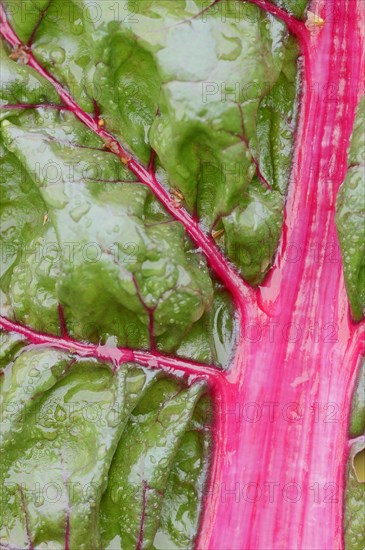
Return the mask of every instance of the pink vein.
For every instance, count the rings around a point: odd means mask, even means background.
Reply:
[[[148,487],[147,483],[144,479],[143,481],[143,485],[142,506],[140,528],[138,539],[136,547],[136,550],[140,550],[143,548],[144,528],[146,512],[147,500],[147,493]]]
[[[26,501],[24,491],[22,486],[19,486],[19,489],[21,497],[21,504],[25,520],[25,526],[27,538],[28,538],[29,550],[33,550],[34,548],[31,538],[30,533],[29,521],[27,509],[26,505]]]
[[[31,51],[24,45],[8,22],[3,5],[0,1],[0,33],[11,47],[25,50],[28,65],[49,82],[56,90],[61,100],[80,121],[102,139],[112,153],[118,156],[123,163],[127,165],[131,172],[136,175],[140,183],[146,185],[174,218],[183,224],[187,233],[202,253],[204,253],[210,266],[232,295],[241,314],[245,311],[244,301],[248,301],[252,305],[256,299],[256,292],[247,284],[242,279],[236,269],[223,255],[210,236],[203,231],[198,222],[185,209],[175,205],[169,192],[157,179],[154,173],[144,166],[136,159],[131,156],[114,136],[98,125],[97,121],[80,107],[65,88],[45,69],[38,62]]]
[[[59,302],[58,307],[58,311],[60,324],[61,334],[63,338],[68,338],[67,324],[66,323],[64,312],[62,305]]]
[[[1,110],[2,109],[12,109],[10,110],[17,109],[30,109],[45,108],[49,108],[59,110],[68,110],[68,107],[64,105],[60,105],[49,103],[51,104],[34,104],[20,103],[18,104],[6,104],[0,105]]]
[[[68,481],[68,476],[65,467],[62,451],[60,452],[61,468],[64,485],[67,495],[67,506],[65,516],[65,541],[64,550],[70,550],[70,499],[67,485]]]
[[[49,0],[46,6],[41,10],[40,11],[38,20],[32,32],[28,42],[28,46],[31,46],[34,40],[36,34],[47,12],[50,7],[52,0]]]
[[[300,42],[305,41],[309,34],[308,30],[305,26],[304,22],[297,19],[288,13],[288,12],[274,4],[268,0],[249,0],[249,2],[256,5],[265,11],[275,16],[284,22],[292,34],[296,35]]]
[[[13,332],[23,336],[32,344],[47,346],[72,353],[82,357],[90,357],[111,363],[116,366],[131,362],[137,363],[138,365],[155,370],[161,370],[170,374],[179,374],[183,373],[198,378],[205,379],[214,386],[222,386],[225,382],[225,377],[224,373],[213,366],[193,361],[168,356],[156,351],[135,350],[130,348],[122,348],[110,347],[103,345],[89,344],[72,339],[68,337],[59,337],[42,333],[10,320],[0,315],[0,328],[9,332]]]

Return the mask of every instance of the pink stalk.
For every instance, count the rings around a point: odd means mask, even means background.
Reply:
[[[146,481],[144,479],[143,484],[142,506],[142,507],[139,536],[137,541],[136,550],[142,550],[143,548],[144,531],[146,516],[147,496],[148,486]]]
[[[342,549],[343,501],[345,463],[348,451],[347,431],[351,397],[360,357],[364,352],[364,324],[356,325],[350,319],[334,219],[336,194],[346,172],[346,154],[363,76],[363,15],[361,1],[328,2],[323,8],[324,27],[311,35],[303,24],[266,0],[254,0],[256,4],[282,19],[299,39],[304,57],[304,83],[294,165],[285,212],[284,230],[273,269],[261,288],[254,290],[247,286],[192,215],[175,204],[167,189],[156,179],[151,162],[147,169],[91,116],[83,111],[59,82],[43,68],[10,27],[0,3],[0,32],[12,47],[23,50],[28,64],[55,87],[64,105],[105,143],[137,177],[140,183],[147,185],[174,218],[182,223],[193,241],[206,256],[210,266],[232,294],[239,312],[239,335],[233,362],[228,371],[223,373],[211,366],[145,351],[91,345],[60,337],[41,334],[4,318],[0,318],[0,326],[5,330],[17,332],[36,345],[47,345],[86,357],[93,357],[119,365],[130,361],[148,367],[205,378],[210,382],[215,406],[214,449],[197,545],[200,550],[287,549]],[[329,169],[334,159],[337,163],[334,172]]]
[[[292,180],[287,201],[284,232],[274,268],[260,291],[256,316],[250,320],[257,330],[249,332],[242,326],[241,353],[237,355],[228,379],[231,383],[217,414],[213,463],[197,546],[201,549],[342,549],[344,472],[347,453],[347,432],[352,390],[360,355],[364,350],[363,334],[350,319],[334,219],[336,194],[346,172],[346,156],[363,74],[363,19],[362,2],[342,2],[327,3],[322,17],[326,20],[323,30],[309,38],[305,53],[305,77]],[[337,162],[335,173],[328,171],[334,157]]]

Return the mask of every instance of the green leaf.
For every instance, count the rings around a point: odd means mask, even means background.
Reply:
[[[202,458],[208,454],[211,444],[209,430],[209,417],[210,405],[208,397],[203,396],[195,409],[188,429],[182,439],[168,480],[161,511],[161,523],[154,540],[153,548],[157,550],[174,549],[185,549],[191,546],[191,534],[197,531],[202,494],[204,494],[204,484],[206,476],[206,466]]]
[[[38,191],[34,187],[33,183],[16,156],[10,152],[0,143],[1,164],[0,177],[0,190],[2,199],[0,204],[1,224],[1,275],[2,287],[6,286],[17,258],[23,253],[29,232],[36,234],[38,228],[42,221],[45,206]]]
[[[9,18],[22,40],[27,44],[36,27],[36,31],[33,37],[32,48],[37,57],[55,77],[66,84],[72,94],[85,110],[93,110],[93,100],[89,94],[87,72],[90,66],[90,40],[94,30],[91,22],[92,14],[76,1],[71,0],[66,2],[50,0],[25,0],[17,5],[10,0],[6,0]]]
[[[160,37],[159,49],[156,57],[162,80],[160,103],[160,112],[151,129],[151,141],[172,184],[177,186],[185,197],[189,208],[196,211],[209,228],[223,215],[227,214],[237,203],[257,172],[254,160],[260,164],[267,150],[267,139],[261,140],[257,126],[258,114],[262,100],[270,93],[280,77],[285,58],[288,36],[284,25],[253,6],[256,17],[251,20],[244,18],[237,21],[234,15],[227,16],[223,26],[220,12],[208,14],[208,18],[196,17],[190,26],[176,24],[167,35]]]
[[[336,224],[341,248],[345,281],[352,314],[355,320],[361,320],[365,312],[365,171],[364,167],[365,155],[365,139],[364,135],[365,113],[365,95],[359,103],[348,156],[348,169],[346,177],[338,193],[336,205]]]
[[[30,540],[35,547],[47,543],[54,548],[61,548],[67,536],[71,548],[98,548],[110,543],[116,537],[121,537],[123,548],[133,548],[142,530],[141,522],[143,518],[143,548],[150,548],[158,526],[163,495],[171,475],[181,467],[182,455],[191,454],[193,443],[188,443],[192,432],[207,415],[206,405],[194,411],[205,390],[202,384],[196,384],[187,389],[182,382],[170,380],[129,365],[114,371],[106,365],[79,359],[68,354],[47,349],[22,352],[16,360],[8,365],[2,377],[1,407],[3,424],[1,444],[4,459],[1,471],[4,507],[1,522],[2,540],[24,548]],[[191,473],[191,482],[198,473],[199,483],[203,482],[205,448],[196,447],[195,463],[184,465]],[[188,506],[191,524],[184,528],[187,541],[196,526],[198,499],[194,498]],[[183,486],[179,488],[180,500],[193,489]]]
[[[59,104],[60,102],[57,94],[53,86],[27,66],[15,62],[8,58],[9,51],[1,41],[0,47],[1,77],[2,81],[0,89],[0,98],[2,106],[0,112],[0,120],[19,113],[20,112],[4,108],[6,104],[35,104],[50,103]]]
[[[70,527],[70,548],[97,548],[99,537],[99,513],[100,499],[106,485],[109,468],[127,419],[132,409],[151,384],[154,376],[132,366],[113,372],[111,368],[92,361],[81,361],[66,354],[44,349],[23,352],[16,361],[4,370],[2,385],[2,410],[5,418],[2,447],[4,460],[1,472],[4,490],[3,499],[6,504],[1,518],[2,540],[20,547],[25,547],[29,538],[36,547],[47,542],[55,548],[62,547],[66,536],[66,522]]]
[[[3,134],[8,148],[18,156],[40,191],[53,229],[46,236],[44,228],[39,252],[20,264],[10,283],[11,301],[17,318],[27,323],[36,323],[42,331],[54,325],[57,319],[57,302],[62,303],[72,336],[95,340],[115,336],[131,322],[134,327],[134,339],[146,347],[148,343],[148,309],[154,310],[154,329],[156,338],[169,332],[170,338],[169,348],[176,346],[183,332],[189,329],[210,307],[213,295],[212,285],[202,258],[193,253],[181,226],[165,216],[161,223],[150,223],[143,212],[148,190],[140,185],[124,183],[112,184],[93,180],[130,180],[115,156],[94,148],[100,146],[97,140],[69,115],[50,114],[45,125],[41,115],[26,114],[21,118],[22,126],[3,122]],[[57,262],[52,261],[52,243]],[[31,240],[30,248],[37,249],[36,243]],[[122,325],[115,327],[116,320],[121,320]],[[48,278],[47,284],[42,280],[43,274]],[[84,329],[92,321],[94,326]],[[29,290],[29,279],[34,283]],[[123,333],[118,342],[123,343]],[[38,123],[34,127],[34,115]]]
[[[346,550],[363,550],[365,543],[365,537],[363,527],[365,519],[365,509],[364,505],[365,493],[365,447],[364,442],[360,440],[353,440],[347,463],[347,477],[345,497],[345,519],[344,523],[345,533],[345,544]],[[365,435],[365,361],[363,361],[359,374],[352,402],[352,407],[350,421],[349,432],[350,438],[358,438]]]
[[[355,443],[352,447],[349,456],[347,467],[347,478],[345,500],[345,520],[344,524],[345,532],[345,546],[346,550],[363,550],[365,543],[365,535],[363,527],[365,519],[365,509],[364,505],[365,493],[364,461],[365,457],[365,447],[363,443]],[[361,475],[361,479],[358,477]]]
[[[181,438],[189,425],[195,406],[203,391],[201,384],[193,385],[188,389],[184,389],[176,383],[168,380],[160,380],[150,391],[134,410],[126,428],[123,439],[117,449],[110,469],[108,487],[101,502],[101,526],[103,537],[103,544],[108,547],[112,544],[125,548],[151,548],[160,521],[160,514],[166,485]]]
[[[18,352],[25,344],[25,343],[21,336],[17,334],[0,331],[0,367],[1,373],[9,362],[9,358],[15,356]]]
[[[38,61],[66,88],[84,110],[95,117],[146,165],[155,149],[157,176],[168,189],[182,192],[182,204],[197,216],[207,232],[217,231],[217,241],[249,282],[259,284],[270,266],[282,224],[283,204],[289,175],[296,114],[298,48],[283,23],[250,3],[225,0],[210,8],[195,0],[122,1],[4,0],[9,19],[22,40],[30,44]],[[2,71],[1,108],[3,218],[1,229],[2,264],[0,282],[2,314],[37,330],[60,336],[62,329],[58,311],[61,304],[69,337],[112,346],[123,345],[141,349],[155,345],[158,350],[225,367],[235,344],[235,318],[232,301],[209,271],[205,259],[145,186],[138,184],[117,158],[103,147],[103,142],[60,106],[60,100],[51,85],[20,61],[11,60],[8,45],[1,50]],[[197,531],[210,449],[211,409],[205,386],[125,364],[115,371],[112,366],[43,347],[26,346],[22,338],[2,334],[1,375],[4,461],[0,472],[4,487],[0,525],[2,540],[10,546],[94,549],[104,548],[143,549],[192,548]],[[298,15],[304,2],[300,0],[292,7],[284,6]]]
[[[226,1],[205,11],[202,2],[118,3],[107,1],[92,7],[89,2],[75,1],[62,5],[52,2],[38,28],[34,44],[36,55],[59,80],[66,83],[83,108],[92,112],[95,99],[109,129],[122,139],[143,161],[148,162],[152,146],[158,154],[159,175],[170,187],[177,187],[184,196],[187,205],[210,228],[233,210],[255,178],[258,166],[267,183],[280,192],[285,193],[290,168],[295,122],[296,73],[297,47],[282,23],[250,3],[242,3],[238,15],[237,4]],[[297,14],[301,11],[303,3],[289,1],[285,7]],[[270,264],[273,254],[262,244],[260,254]],[[33,23],[31,19],[27,30],[23,22],[20,27],[28,39]],[[262,272],[259,265],[251,279],[262,280]],[[247,270],[236,254],[231,258],[238,262],[244,276]],[[27,1],[24,8],[32,13],[38,10]],[[277,211],[279,225],[282,219],[282,211]],[[15,23],[21,17],[15,13]]]
[[[352,402],[352,406],[350,422],[350,437],[357,437],[365,433],[365,361],[363,361],[362,366],[360,370],[358,379]]]
[[[306,8],[308,4],[308,0],[270,0],[275,4],[284,9],[298,18],[302,18],[304,14]]]
[[[185,197],[186,205],[198,214],[208,229],[220,224],[221,217],[230,214],[241,200],[259,169],[268,185],[284,194],[287,187],[296,117],[295,113],[297,48],[282,22],[249,3],[241,3],[238,17],[236,4],[227,0],[205,11],[201,2],[149,2],[135,3],[106,1],[93,4],[79,0],[66,3],[55,1],[49,3],[27,0],[16,10],[10,2],[9,9],[14,24],[24,40],[30,39],[36,21],[38,25],[33,38],[33,48],[37,57],[56,78],[65,84],[82,107],[90,112],[97,108],[108,128],[145,162],[149,159],[152,146],[156,151],[159,176],[166,184],[179,189]],[[260,254],[270,263],[273,255],[262,245]],[[259,266],[252,279],[261,280],[262,272]],[[282,221],[282,211],[277,210],[278,224]],[[245,277],[245,265],[239,265]],[[138,329],[139,338],[143,338],[142,329]],[[199,44],[193,43],[199,36]],[[236,254],[232,259],[239,262]]]
[[[275,252],[277,242],[280,236],[282,223],[281,216],[283,209],[283,201],[280,193],[263,189],[260,183],[256,181],[256,185],[252,184],[243,198],[240,205],[235,208],[230,215],[223,218],[222,220],[225,231],[225,246],[231,258],[235,260],[245,278],[252,284],[257,284],[261,282],[270,266],[270,260]]]
[[[211,310],[203,315],[201,318],[184,337],[176,350],[176,354],[185,357],[189,357],[195,360],[207,363],[227,366],[235,343],[235,335],[234,308],[231,299],[226,291],[222,290],[217,283],[215,287],[214,301]]]

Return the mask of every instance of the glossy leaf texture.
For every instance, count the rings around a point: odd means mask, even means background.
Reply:
[[[188,210],[252,286],[260,284],[271,266],[282,231],[284,204],[290,173],[298,107],[299,73],[297,43],[282,21],[249,2],[223,1],[211,6],[194,0],[108,1],[27,0],[18,4],[5,0],[9,19],[22,40],[30,45],[37,59],[72,95],[84,111],[90,113],[147,166],[153,157],[157,175],[178,206]],[[2,315],[40,331],[94,343],[156,350],[227,368],[235,343],[235,316],[231,299],[208,267],[206,259],[145,185],[141,185],[97,136],[84,127],[60,101],[52,86],[19,60],[9,59],[10,47],[2,45],[1,129],[2,265],[0,282]],[[1,537],[10,547],[184,549],[194,546],[209,460],[212,411],[204,382],[160,374],[131,364],[116,366],[43,347],[27,346],[20,338],[3,334],[2,389],[4,424],[2,447],[6,457],[1,471],[6,504],[1,521]],[[337,199],[337,225],[343,255],[345,278],[353,315],[358,321],[364,313],[364,249],[361,244],[364,210],[363,147],[361,127],[365,103],[361,103],[351,145],[348,174]],[[348,519],[356,513],[360,496],[349,464]],[[303,19],[306,1],[279,0],[273,3]],[[352,429],[356,437],[360,432],[358,406],[355,402]],[[349,549],[358,535],[347,530]]]
[[[1,538],[20,548],[50,546],[54,548],[116,548],[132,548],[140,538],[140,548],[149,548],[159,526],[160,536],[168,538],[169,532],[160,517],[164,492],[174,492],[174,505],[178,512],[174,522],[174,535],[177,540],[187,540],[196,527],[199,503],[197,489],[201,488],[205,472],[203,459],[207,435],[202,429],[203,386],[199,383],[187,388],[182,382],[166,379],[131,365],[113,372],[110,366],[84,360],[49,349],[26,349],[3,371],[2,410],[4,414],[1,445],[4,455],[2,471],[3,502],[8,502],[2,513]]]
[[[365,161],[365,97],[361,98],[358,106],[348,156],[348,170],[345,180],[338,192],[336,222],[342,251],[345,281],[353,317],[358,321],[364,316],[365,300]],[[345,544],[346,550],[363,550],[365,543],[365,537],[363,527],[365,516],[364,500],[365,496],[365,362],[363,361],[358,377],[353,397],[349,429],[350,447],[346,470],[345,519]]]
[[[45,14],[33,38],[33,50],[45,67],[70,90],[83,109],[93,112],[95,99],[108,129],[120,138],[141,159],[148,163],[152,146],[158,154],[158,176],[173,189],[178,189],[183,197],[183,204],[198,215],[208,229],[221,233],[219,242],[250,282],[257,283],[263,279],[275,251],[282,223],[284,194],[287,187],[296,117],[297,48],[282,22],[250,3],[241,3],[244,9],[237,13],[237,2],[223,2],[219,9],[212,7],[204,11],[201,3],[190,0],[186,2],[143,2],[129,6],[128,2],[102,2],[91,12],[87,2],[39,3]],[[23,40],[28,41],[32,35],[38,11],[31,2],[24,2],[33,17],[24,18],[22,10],[13,10],[13,21]],[[113,179],[121,177],[117,169]],[[246,235],[243,240],[238,236],[244,231]],[[232,224],[239,227],[237,232],[232,229]],[[109,174],[99,174],[102,180]]]
[[[363,362],[362,368],[361,368],[357,382],[356,389],[353,398],[351,415],[350,426],[350,438],[358,437],[365,434],[365,362]]]
[[[364,506],[365,492],[365,475],[364,477],[365,446],[364,442],[357,442],[352,445],[347,464],[347,479],[345,505],[345,544],[346,550],[360,550],[364,549],[365,539],[363,527],[365,516]]]

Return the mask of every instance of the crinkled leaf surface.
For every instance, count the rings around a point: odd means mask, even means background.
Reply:
[[[127,175],[121,173],[121,165],[114,156],[106,152],[85,148],[100,145],[82,142],[81,155],[77,139],[85,130],[74,123],[63,123],[57,120],[48,121],[46,126],[34,126],[33,117],[28,117],[28,127],[8,124],[2,130],[9,149],[16,152],[36,181],[45,204],[50,223],[44,226],[41,247],[35,239],[28,243],[29,249],[40,252],[26,258],[18,271],[13,272],[9,292],[16,317],[31,325],[37,325],[44,329],[57,320],[58,299],[65,308],[66,318],[75,322],[74,335],[95,338],[111,332],[113,320],[126,317],[135,322],[135,340],[148,346],[148,309],[154,309],[154,331],[156,336],[164,335],[170,328],[169,340],[173,342],[174,328],[180,334],[200,318],[211,303],[213,292],[212,285],[206,269],[202,268],[203,260],[192,251],[189,255],[182,226],[165,218],[160,222],[148,219],[144,213],[147,191],[144,187],[133,184],[101,184],[91,171],[102,165],[103,179],[113,180],[114,171],[118,171],[116,179],[126,179]],[[42,276],[47,267],[53,270],[49,299],[41,304],[37,303],[44,285]],[[91,334],[81,334],[78,326],[86,326],[88,318],[98,327],[90,329]],[[57,254],[58,262],[52,261],[52,252]],[[32,281],[34,290],[30,293],[29,285]],[[26,294],[30,304],[24,303]]]
[[[119,543],[120,547],[133,547],[137,538],[140,548],[151,548],[160,520],[161,508],[171,467],[176,454],[178,442],[188,427],[196,404],[203,390],[199,384],[185,391],[175,382],[164,380],[156,383],[152,391],[142,399],[133,412],[114,457],[109,473],[109,486],[102,498],[101,529],[107,545]],[[189,475],[194,479],[195,470],[201,467],[201,453],[194,457],[194,446],[187,455]],[[192,508],[196,510],[196,502],[190,497]],[[195,433],[188,431],[185,438],[190,434],[194,437]],[[178,521],[176,525],[177,530],[182,529]],[[184,441],[180,453],[185,452]],[[195,464],[194,459],[198,461],[198,465]]]
[[[336,222],[342,250],[345,280],[353,316],[357,321],[363,317],[365,304],[365,173],[365,97],[363,97],[358,106],[348,157],[348,170],[346,178],[340,189],[337,200],[337,207]],[[346,550],[362,550],[365,545],[365,538],[363,526],[365,519],[365,447],[361,437],[365,437],[365,363],[363,360],[352,401],[349,431],[349,438],[361,438],[353,441],[347,463],[347,478],[345,500],[345,540]]]
[[[197,491],[205,476],[204,462],[207,446],[201,431],[203,419],[207,421],[206,409],[202,417],[200,402],[205,389],[200,383],[186,388],[183,383],[166,379],[131,365],[115,372],[107,366],[48,349],[23,351],[3,372],[2,399],[1,405],[3,425],[1,443],[4,455],[1,471],[4,507],[1,520],[1,539],[22,548],[32,543],[36,547],[47,544],[54,548],[63,548],[67,539],[70,548],[134,548],[137,540],[141,540],[141,548],[150,548],[160,521],[160,509],[165,491],[173,497],[174,506],[185,507],[188,517],[177,517],[173,528],[180,540],[189,541],[196,528],[199,504]],[[176,479],[182,469],[186,476]]]
[[[154,148],[158,178],[172,190],[177,190],[183,205],[201,220],[205,229],[217,232],[217,242],[251,283],[258,284],[267,273],[280,235],[296,119],[297,47],[283,23],[251,4],[242,2],[244,16],[236,19],[236,2],[225,1],[216,9],[202,10],[202,3],[193,0],[128,2],[72,0],[26,0],[18,4],[5,0],[9,18],[21,39],[31,45],[38,60],[66,87],[84,110],[91,113],[147,165]],[[28,67],[9,59],[6,45],[2,50],[1,121],[2,263],[0,283],[3,314],[36,330],[61,335],[59,304],[63,311],[68,335],[80,340],[149,349],[153,344],[160,350],[225,367],[234,345],[234,318],[231,300],[209,271],[205,259],[147,189],[136,183],[128,170],[69,111],[41,106],[61,104],[52,87]],[[130,364],[116,370],[110,365],[46,348],[25,347],[20,338],[2,334],[1,368],[4,461],[1,472],[4,489],[1,534],[3,542],[15,547],[86,548],[190,548],[196,534],[209,454],[210,403],[201,382],[188,386],[186,380],[159,375]],[[303,10],[303,1],[279,3],[298,15]]]
[[[137,369],[119,370],[114,376],[110,368],[90,362],[77,363],[72,357],[50,350],[25,351],[4,371],[2,409],[4,413],[3,448],[6,456],[2,467],[3,483],[7,505],[2,518],[2,537],[19,547],[24,548],[31,542],[35,547],[47,543],[56,548],[62,548],[67,537],[72,548],[99,548],[99,500],[107,484],[110,464],[127,418],[140,394],[147,389],[152,377]]]
[[[207,227],[221,229],[225,220],[243,199],[251,203],[258,224],[270,224],[271,214],[257,207],[249,192],[249,185],[259,173],[262,188],[269,186],[283,195],[286,190],[295,123],[296,68],[297,48],[282,22],[249,3],[243,3],[250,13],[237,18],[234,9],[237,3],[223,2],[218,10],[213,9],[202,12],[202,4],[193,0],[173,2],[166,1],[133,3],[105,1],[93,7],[81,1],[65,3],[39,3],[39,8],[47,8],[34,37],[33,47],[39,59],[59,80],[67,85],[83,108],[92,112],[96,100],[109,129],[122,138],[129,148],[147,163],[152,145],[157,152],[160,178],[173,188],[178,188],[184,197],[186,206],[197,213]],[[252,229],[246,240],[254,241],[257,252],[249,267],[241,258],[242,242],[222,239],[222,245],[249,280],[261,281],[273,254],[272,247],[267,247],[265,240],[260,240],[258,248],[256,232]],[[25,9],[36,15],[35,5],[28,0],[22,10],[12,10],[14,22],[21,30],[23,39],[28,40],[34,27],[34,19],[21,17]],[[275,224],[281,226],[282,208],[277,208]],[[279,237],[272,235],[274,248]],[[244,254],[252,255],[249,245]]]

